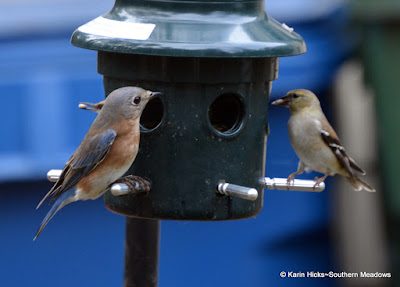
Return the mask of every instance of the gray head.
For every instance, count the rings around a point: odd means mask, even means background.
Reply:
[[[115,90],[109,94],[105,101],[104,100],[104,105],[100,109],[99,114],[108,115],[120,116],[126,119],[134,119],[139,118],[148,101],[156,96],[160,95],[162,94],[158,92],[154,92],[137,87],[124,87]]]
[[[285,96],[271,103],[274,105],[284,106],[289,108],[292,114],[296,114],[297,113],[306,111],[311,109],[312,110],[317,111],[321,110],[320,103],[316,95],[312,92],[308,90],[304,89],[297,89],[288,92]]]

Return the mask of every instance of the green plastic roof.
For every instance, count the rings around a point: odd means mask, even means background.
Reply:
[[[138,0],[117,0],[113,9],[108,13],[80,27],[73,33],[71,41],[73,45],[88,49],[121,53],[166,56],[191,57],[278,57],[296,55],[306,52],[306,46],[301,36],[294,32],[292,28],[280,23],[265,14],[263,0],[250,1],[236,0],[231,1],[221,0],[217,2],[204,0],[200,1],[193,0],[189,2],[176,0],[172,1]]]

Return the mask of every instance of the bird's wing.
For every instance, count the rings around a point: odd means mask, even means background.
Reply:
[[[105,132],[84,140],[80,146],[68,161],[61,174],[59,179],[50,191],[46,195],[39,204],[37,208],[50,196],[52,196],[51,202],[64,192],[71,188],[78,183],[78,181],[91,172],[98,164],[102,162],[109,151],[117,134],[115,130],[110,129]]]
[[[353,169],[362,174],[366,174],[364,170],[358,166],[352,158],[348,156],[344,148],[341,144],[336,134],[332,128],[330,126],[330,132],[326,131],[328,130],[321,129],[320,133],[322,138],[335,155],[345,170],[351,174],[354,172],[350,169]]]
[[[349,161],[351,168],[352,168],[358,172],[363,175],[367,174],[366,173],[360,166],[358,166],[354,160],[355,159],[352,159],[349,155],[348,157]]]

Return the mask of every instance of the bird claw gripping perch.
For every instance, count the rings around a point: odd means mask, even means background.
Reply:
[[[151,189],[151,182],[148,180],[141,177],[132,175],[128,175],[121,178],[116,181],[111,187],[111,193],[115,196],[125,195],[127,194],[146,193],[150,191]]]

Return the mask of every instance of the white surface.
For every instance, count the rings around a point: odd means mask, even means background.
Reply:
[[[148,23],[134,23],[126,21],[119,21],[108,19],[101,17],[99,17],[78,28],[78,30],[85,33],[108,37],[128,39],[137,40],[147,40],[150,36],[154,29],[156,25]]]

